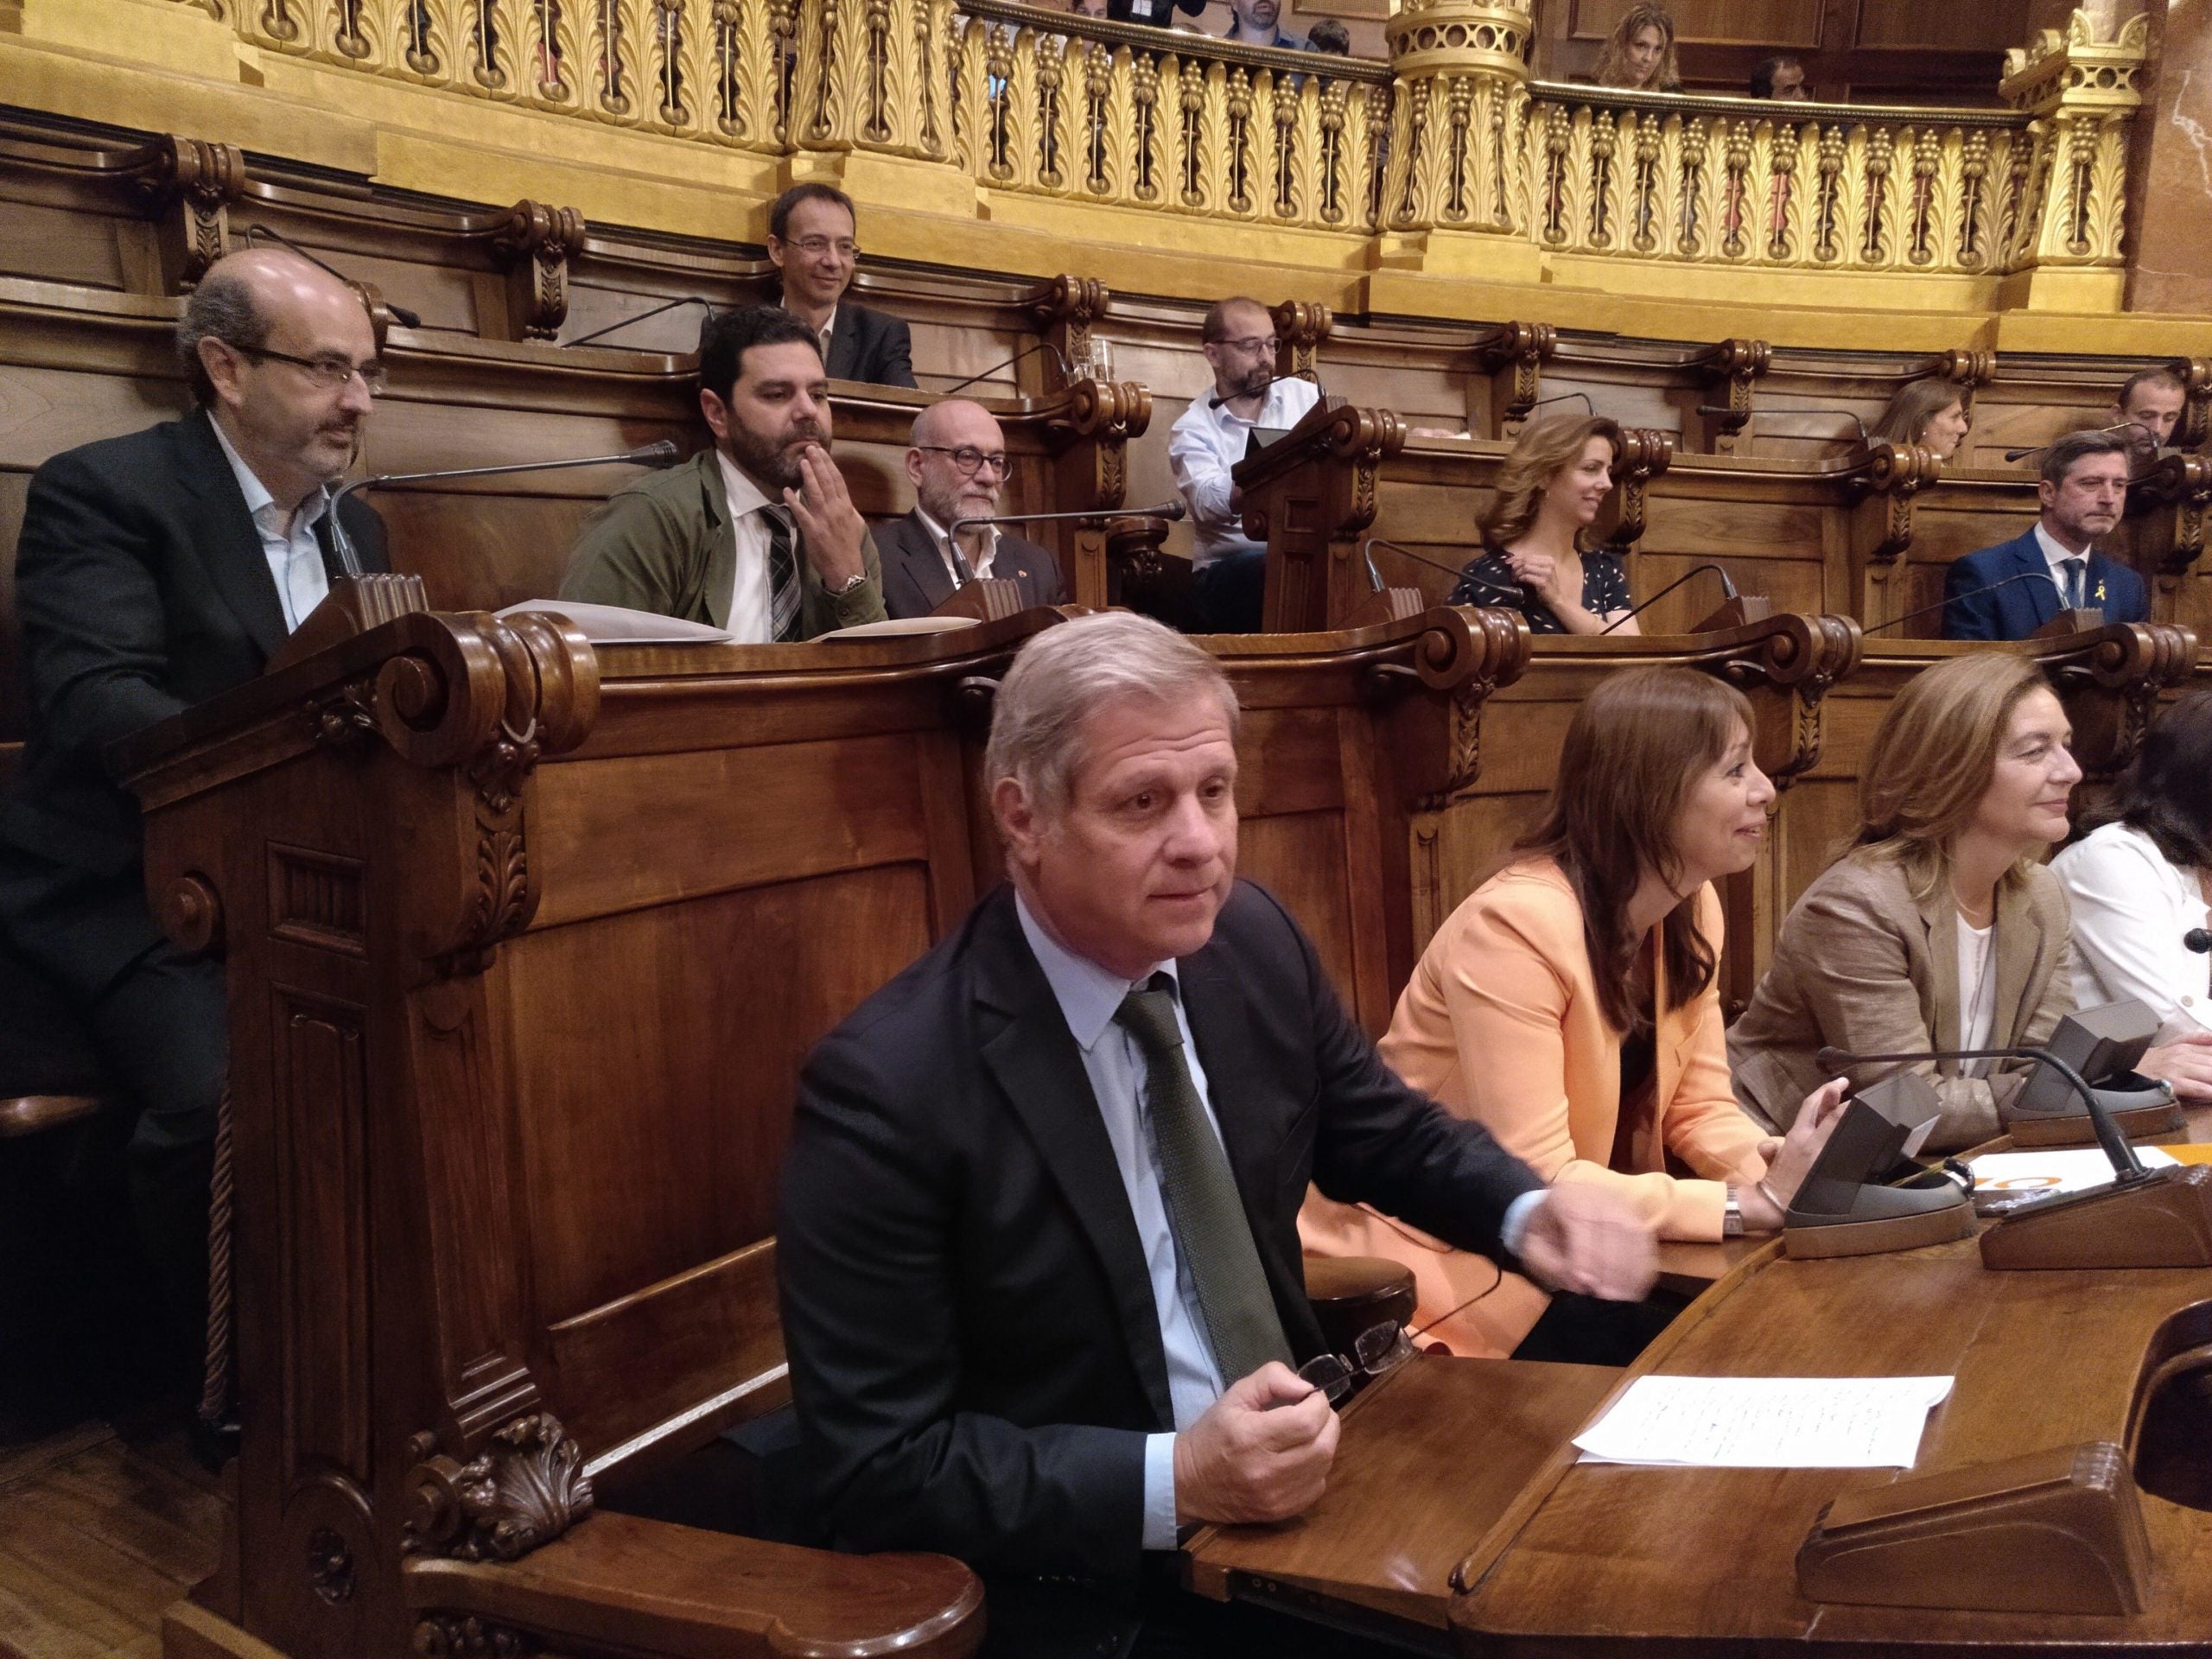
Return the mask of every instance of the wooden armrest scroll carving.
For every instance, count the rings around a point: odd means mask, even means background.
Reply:
[[[956,1659],[973,1652],[984,1630],[982,1586],[965,1566],[949,1557],[916,1553],[852,1557],[602,1512],[512,1564],[414,1558],[403,1567],[404,1595],[416,1621],[415,1649],[431,1655],[481,1650],[531,1652],[546,1646],[574,1659],[664,1655],[670,1659],[753,1659],[753,1656],[842,1659],[895,1653],[904,1659]]]

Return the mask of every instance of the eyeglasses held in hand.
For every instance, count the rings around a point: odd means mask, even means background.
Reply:
[[[925,444],[913,446],[919,450],[948,455],[958,471],[964,475],[973,476],[987,465],[994,468],[1002,479],[1007,474],[1009,464],[1008,458],[1004,451],[986,453],[972,446],[948,447]]]
[[[307,359],[267,348],[235,347],[241,354],[257,360],[272,359],[300,368],[316,389],[325,391],[335,391],[358,373],[369,396],[379,396],[387,389],[388,373],[383,361],[373,359],[359,365],[338,357]]]
[[[1352,1355],[1321,1354],[1300,1367],[1296,1375],[1325,1395],[1332,1408],[1342,1403],[1360,1383],[1360,1379],[1377,1380],[1414,1357],[1416,1339],[1446,1320],[1452,1318],[1497,1290],[1503,1274],[1499,1268],[1489,1287],[1411,1332],[1397,1321],[1388,1321],[1368,1328],[1354,1343]]]

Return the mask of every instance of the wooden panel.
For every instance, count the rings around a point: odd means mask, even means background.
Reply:
[[[0,206],[8,225],[8,234],[0,237],[0,273],[112,289],[125,286],[126,272],[114,222],[61,207],[10,200]]]
[[[1347,1007],[1357,1005],[1357,983],[1351,896],[1347,887],[1345,825],[1341,812],[1305,812],[1243,821],[1239,832],[1239,873],[1265,887],[1281,900],[1311,938],[1322,963]]]
[[[1809,48],[1821,44],[1821,0],[1673,0],[1669,7],[1676,22],[1678,41]],[[1570,28],[1573,39],[1603,41],[1637,0],[1573,0]]]
[[[925,950],[931,938],[927,869],[915,862],[732,892],[524,936],[505,953],[505,997],[531,1037],[514,1054],[514,1096],[536,1305],[548,1321],[565,1320],[766,1236],[772,1229],[776,1178],[799,1064],[808,1048],[851,1008]],[[612,1080],[620,1078],[621,1110],[603,1109]],[[573,987],[594,987],[588,1010],[574,1006]],[[817,818],[778,821],[787,837]]]
[[[1855,41],[1858,46],[1899,49],[1983,49],[1997,51],[2026,43],[2031,32],[2032,0],[1980,0],[1974,5],[1905,5],[1860,0]]]

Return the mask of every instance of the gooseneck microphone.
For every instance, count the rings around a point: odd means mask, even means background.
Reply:
[[[1695,576],[1707,572],[1716,574],[1721,582],[1724,601],[1733,601],[1739,597],[1737,588],[1724,568],[1714,562],[1699,564],[1668,584],[1641,604],[1636,606],[1599,632],[1601,636],[1622,626]]]
[[[940,397],[949,397],[1003,369],[1010,368],[1041,353],[1050,353],[1060,368],[1064,382],[1071,384],[1075,378],[1071,365],[1065,354],[1050,340],[1041,340],[1003,362],[994,365],[952,385],[937,395]]]
[[[246,245],[251,247],[257,237],[267,237],[359,292],[361,287],[355,280],[347,277],[310,251],[268,226],[257,224],[248,228],[245,234]],[[419,314],[379,295],[378,299],[395,321],[410,329],[417,329],[422,326]]]
[[[2093,429],[2102,434],[2126,432],[2139,435],[2139,438],[2131,442],[2139,442],[2142,439],[2151,440],[2152,447],[2156,448],[2156,436],[2150,428],[2139,422],[2129,420]],[[2044,453],[2051,444],[2008,449],[2004,453],[2005,461],[2011,462]]]
[[[1595,405],[1587,393],[1575,391],[1558,394],[1535,401],[1529,405],[1529,412],[1532,416],[1535,410],[1557,403],[1579,400],[1584,404],[1586,415],[1592,418],[1596,416]]]
[[[1240,397],[1256,396],[1264,398],[1266,393],[1277,385],[1290,381],[1305,381],[1313,385],[1318,394],[1324,394],[1318,371],[1307,372],[1281,374],[1270,377],[1256,392],[1217,393],[1209,400],[1209,408],[1218,410],[1228,403]]]
[[[674,441],[663,440],[623,454],[545,461],[535,461],[405,474],[373,475],[346,485],[333,495],[327,512],[333,550],[345,575],[357,576],[363,574],[355,550],[345,529],[340,510],[344,499],[353,493],[391,485],[544,471],[603,465],[632,465],[656,468],[667,467],[679,459],[679,451]]]
[[[1503,596],[1516,607],[1525,602],[1528,592],[1520,584],[1497,582],[1429,557],[1400,543],[1382,537],[1370,537],[1362,544],[1361,553],[1375,591],[1381,592],[1386,588],[1372,559],[1371,549],[1379,544],[1408,558]]]
[[[1755,421],[1769,417],[1798,415],[1826,415],[1849,420],[1856,430],[1861,445],[1869,443],[1868,435],[1863,421],[1858,414],[1847,409],[1824,407],[1768,409],[1752,411],[1747,418]],[[1695,410],[1700,416],[1726,416],[1735,412],[1727,405],[1700,404]]]
[[[631,316],[626,317],[588,334],[557,343],[563,348],[590,343],[635,324],[686,305],[698,305],[704,308],[708,319],[711,319],[715,312],[713,304],[701,296],[689,296],[671,300]]]
[[[1097,509],[1048,512],[969,516],[957,518],[947,528],[947,543],[954,563],[956,587],[963,587],[975,579],[960,546],[959,537],[964,529],[973,526],[1062,521],[1096,521],[1122,518],[1151,518],[1173,522],[1186,517],[1186,508],[1181,499],[1175,498],[1149,507],[1136,509]]]
[[[2025,580],[2050,580],[2047,571],[2019,572],[1955,596],[1957,601],[1962,601]],[[1862,636],[1869,636],[1898,626],[1911,620],[1945,609],[1955,599],[1948,595],[1944,600],[1909,612],[1884,623],[1862,629]]]
[[[2152,1178],[2085,1079],[2072,1066],[2046,1048],[2024,1046],[1899,1053],[1861,1054],[1823,1046],[1815,1059],[1820,1071],[1832,1074],[1852,1065],[1892,1063],[1914,1064],[1927,1061],[1986,1059],[2033,1060],[2050,1066],[2082,1099],[2098,1141],[2114,1172],[2115,1184],[2123,1185]]]

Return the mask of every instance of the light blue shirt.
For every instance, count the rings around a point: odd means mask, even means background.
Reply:
[[[1046,933],[1019,894],[1015,902],[1020,925],[1074,1038],[1112,1147],[1147,1268],[1160,1328],[1175,1427],[1186,1430],[1213,1404],[1225,1388],[1211,1350],[1193,1281],[1179,1259],[1166,1207],[1163,1176],[1145,1092],[1147,1068],[1135,1039],[1114,1019],[1125,997],[1159,971],[1176,977],[1176,963],[1165,962],[1130,982],[1069,950]],[[1145,1457],[1143,1548],[1172,1550],[1176,1541],[1172,1433],[1147,1435]],[[1174,1007],[1186,1062],[1198,1097],[1217,1136],[1218,1122],[1179,993]]]
[[[260,541],[280,602],[287,632],[293,632],[328,594],[328,581],[315,528],[329,506],[331,493],[327,485],[320,487],[289,515],[236,449],[219,421],[210,416],[209,423],[234,474]]]
[[[1176,1019],[1193,1086],[1217,1137],[1220,1128],[1180,995],[1177,963],[1163,961],[1134,980],[1126,979],[1068,950],[1047,934],[1018,893],[1015,904],[1020,926],[1073,1037],[1105,1127],[1144,1255],[1160,1327],[1176,1430],[1186,1430],[1218,1399],[1225,1386],[1211,1349],[1195,1286],[1176,1249],[1146,1089],[1148,1074],[1142,1051],[1115,1016],[1127,995],[1161,971],[1177,980]],[[1173,1457],[1174,1433],[1159,1433],[1146,1437],[1142,1548],[1173,1549],[1177,1532]],[[1532,1211],[1546,1195],[1541,1189],[1521,1195],[1508,1209],[1500,1231],[1506,1249],[1516,1253]]]

